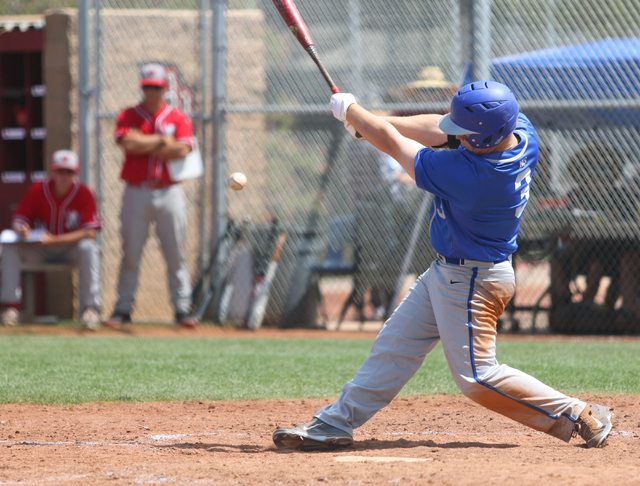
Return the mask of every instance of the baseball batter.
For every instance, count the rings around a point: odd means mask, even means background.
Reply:
[[[138,280],[140,260],[151,222],[156,222],[156,230],[167,266],[171,301],[175,310],[176,322],[185,327],[195,327],[195,321],[191,315],[191,284],[184,253],[186,205],[184,192],[180,185],[171,180],[167,167],[168,161],[186,156],[194,146],[191,123],[183,113],[165,103],[164,96],[167,86],[166,70],[159,64],[148,64],[142,67],[140,84],[143,91],[142,103],[119,112],[115,133],[116,140],[124,150],[126,156],[120,177],[126,182],[121,211],[121,230],[123,255],[119,274],[118,297],[113,315],[105,324],[110,327],[117,327],[124,323],[130,322]]]
[[[538,158],[538,143],[535,130],[527,118],[519,112],[517,101],[509,88],[493,81],[480,81],[464,86],[453,96],[450,114],[381,119],[358,106],[352,94],[334,94],[330,100],[333,113],[353,135],[355,129],[372,144],[398,161],[419,187],[434,194],[430,215],[431,244],[439,255],[427,271],[418,278],[380,332],[369,355],[353,379],[346,384],[338,400],[318,411],[312,421],[296,428],[276,430],[272,436],[277,446],[302,450],[327,449],[352,445],[353,429],[362,425],[392,400],[418,369],[426,356],[440,340],[454,380],[464,395],[485,407],[530,427],[566,441],[579,434],[590,448],[603,446],[612,427],[612,411],[607,407],[586,403],[563,394],[520,371],[499,363],[496,358],[496,321],[515,292],[515,278],[510,256],[515,252],[520,221],[527,204],[530,186]],[[462,142],[458,150],[435,151],[430,148],[447,142],[450,135]]]

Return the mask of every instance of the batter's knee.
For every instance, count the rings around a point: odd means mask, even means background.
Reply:
[[[472,399],[482,393],[486,392],[486,387],[481,384],[472,377],[456,376],[454,380],[456,384],[462,393],[468,398]]]

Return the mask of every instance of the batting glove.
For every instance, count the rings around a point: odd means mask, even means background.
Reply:
[[[349,133],[352,136],[358,140],[365,140],[365,138],[358,132],[356,130],[351,124],[346,121],[343,122],[345,128]]]
[[[332,111],[334,117],[343,122],[347,121],[346,120],[346,114],[348,109],[350,105],[356,103],[355,97],[349,93],[340,93],[332,95],[331,99],[330,104]]]

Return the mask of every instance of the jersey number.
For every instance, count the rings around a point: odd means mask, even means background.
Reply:
[[[529,198],[530,187],[531,179],[531,170],[532,169],[528,168],[518,175],[515,182],[515,189],[520,191],[521,200],[524,200],[524,203],[517,207],[515,214],[516,218],[520,218],[523,213]]]

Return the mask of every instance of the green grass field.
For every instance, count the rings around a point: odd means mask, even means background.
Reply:
[[[0,337],[0,403],[76,404],[97,401],[144,401],[290,399],[314,397],[336,397],[347,380],[351,379],[370,350],[372,341],[360,339],[188,339],[117,337],[58,337],[23,335],[5,335]],[[499,341],[498,346],[498,361],[527,372],[566,394],[640,394],[640,342]],[[406,395],[448,393],[459,393],[450,375],[441,346],[437,346],[401,393]]]

